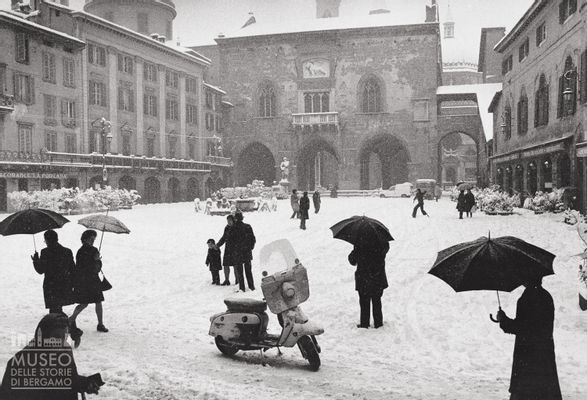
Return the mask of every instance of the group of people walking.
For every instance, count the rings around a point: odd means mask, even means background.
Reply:
[[[308,192],[304,191],[301,198],[298,197],[297,189],[293,189],[290,198],[291,207],[293,212],[290,219],[299,218],[300,220],[300,229],[306,230],[306,220],[309,219],[310,200],[308,196]],[[312,200],[314,208],[316,214],[319,212],[321,204],[320,192],[316,189],[312,196]]]
[[[471,190],[467,188],[466,194],[464,189],[461,189],[457,198],[457,205],[456,207],[459,213],[459,219],[463,219],[463,213],[465,213],[468,218],[472,217],[473,212],[473,208],[476,204],[475,197]]]
[[[227,223],[222,236],[217,243],[212,239],[208,239],[208,253],[206,262],[212,274],[212,283],[219,285],[230,286],[230,267],[234,267],[235,280],[235,284],[239,284],[239,291],[246,291],[245,280],[250,290],[255,290],[255,286],[252,271],[252,266],[251,262],[253,258],[252,254],[256,241],[255,235],[251,226],[243,222],[244,218],[242,212],[238,211],[233,215],[231,214],[226,217]],[[219,272],[223,266],[224,271],[225,281],[220,284],[219,277]],[[221,266],[220,263],[221,253],[219,248],[225,245],[224,253]]]
[[[43,287],[45,306],[51,313],[63,313],[63,306],[78,304],[69,319],[69,328],[76,347],[78,347],[83,333],[76,325],[77,316],[90,304],[94,304],[98,322],[96,331],[103,332],[109,332],[103,322],[103,310],[102,303],[104,299],[102,288],[102,281],[99,275],[102,269],[102,263],[99,250],[93,245],[98,233],[94,230],[87,230],[82,233],[81,238],[82,245],[78,251],[74,262],[72,251],[59,243],[57,231],[49,230],[44,233],[44,239],[47,247],[41,250],[40,257],[37,252],[31,257],[35,270],[44,277]]]

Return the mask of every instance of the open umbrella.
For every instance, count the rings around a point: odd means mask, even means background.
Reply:
[[[482,237],[474,241],[459,244],[440,251],[434,264],[429,273],[443,280],[457,292],[477,290],[496,290],[500,309],[499,291],[505,291],[510,292],[523,284],[538,278],[554,274],[552,263],[556,255],[513,236],[505,236],[492,239],[488,237]]]
[[[111,216],[100,214],[96,214],[80,219],[78,223],[90,229],[100,230],[102,233],[100,241],[99,249],[100,251],[101,247],[104,232],[109,232],[118,234],[123,233],[127,234],[131,232],[121,221]]]
[[[354,216],[337,223],[330,228],[332,230],[334,238],[346,241],[354,245],[388,242],[394,240],[386,226],[378,220],[363,216]]]
[[[51,229],[60,228],[70,220],[57,213],[47,209],[32,208],[13,213],[0,222],[0,234],[4,236],[19,234],[32,234],[34,246],[36,252],[36,244],[34,234]]]

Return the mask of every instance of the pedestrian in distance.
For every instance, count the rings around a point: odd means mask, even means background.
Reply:
[[[72,251],[67,248],[62,246],[58,241],[58,234],[53,230],[47,230],[44,234],[44,239],[47,247],[41,250],[41,256],[36,252],[31,257],[35,269],[38,274],[44,275],[43,288],[45,307],[52,313],[61,313],[63,306],[73,304],[72,281],[72,275],[75,268],[75,264]]]
[[[243,292],[246,291],[245,286],[245,276],[249,290],[255,290],[254,280],[252,273],[252,266],[251,262],[253,258],[252,251],[256,243],[256,239],[252,228],[250,225],[243,222],[244,218],[242,212],[238,211],[235,215],[235,222],[233,226],[233,232],[236,243],[236,252],[235,256],[237,276],[239,284],[239,290]]]
[[[416,191],[415,196],[413,202],[417,201],[417,203],[413,210],[412,215],[413,218],[416,218],[417,212],[419,208],[424,216],[428,216],[427,212],[424,209],[424,196],[426,192],[427,191],[422,191],[419,187]]]
[[[319,211],[321,206],[321,201],[320,192],[316,189],[313,194],[312,197],[313,204],[315,212],[316,215]]]
[[[436,185],[434,190],[434,194],[436,202],[442,197],[442,187],[441,189],[440,185]]]
[[[212,285],[220,285],[219,271],[222,270],[221,256],[221,252],[216,245],[214,239],[208,239],[207,243],[208,247],[208,251],[206,261],[206,265],[208,266],[212,276]]]
[[[235,265],[236,265],[236,240],[234,237],[233,228],[235,220],[232,214],[226,216],[227,224],[224,229],[223,235],[216,245],[217,249],[226,244],[226,245],[222,262],[225,279],[221,285],[226,286],[230,285],[230,267],[234,267],[235,284],[238,284],[238,278]]]
[[[201,208],[200,200],[199,198],[195,198],[194,201],[194,210],[197,214],[198,213],[203,210]]]
[[[541,285],[541,277],[525,282],[525,290],[518,301],[515,319],[510,319],[501,308],[497,315],[501,329],[506,333],[516,335],[510,386],[509,390],[511,394],[510,400],[562,400],[558,377],[553,336],[554,312],[554,304],[551,295]]]
[[[463,219],[463,213],[467,211],[467,201],[465,193],[465,191],[461,189],[457,198],[457,202],[456,209],[458,210],[459,214],[459,219]]]
[[[295,217],[300,218],[299,211],[300,211],[299,206],[299,201],[296,188],[295,190],[294,188],[290,197],[290,203],[293,211],[292,215],[289,219],[297,218]]]
[[[305,230],[306,230],[306,220],[309,219],[309,214],[310,202],[307,191],[304,191],[299,203],[300,217],[300,229]]]
[[[278,200],[276,195],[274,193],[271,199],[271,211],[276,212],[277,210],[278,204]]]
[[[369,328],[370,324],[371,304],[373,317],[374,327],[379,329],[383,324],[383,318],[381,300],[384,290],[388,287],[388,283],[385,268],[385,259],[386,255],[389,250],[389,242],[380,243],[374,242],[360,245],[355,245],[353,251],[349,254],[348,259],[350,264],[357,267],[355,274],[355,290],[359,293],[360,315],[360,324],[357,325],[358,328]]]
[[[20,351],[9,360],[0,386],[0,399],[5,400],[78,400],[78,393],[82,393],[82,399],[84,393],[98,394],[100,387],[103,383],[99,373],[88,377],[79,375],[72,350],[67,342],[68,318],[64,313],[50,313],[43,317],[36,328],[34,338]]]
[[[465,194],[466,213],[467,217],[471,218],[473,213],[472,211],[474,206],[476,205],[476,202],[475,197],[471,190],[472,189],[467,189],[467,191]]]
[[[99,274],[102,268],[101,256],[97,248],[93,246],[97,235],[96,230],[87,230],[82,233],[81,238],[82,245],[76,255],[76,264],[74,276],[74,299],[78,304],[70,318],[70,330],[72,338],[75,341],[77,337],[82,335],[84,332],[77,328],[76,321],[79,314],[90,304],[95,304],[95,310],[98,322],[97,327],[97,331],[105,333],[108,331],[103,322],[103,304],[104,298],[102,290],[102,283]]]

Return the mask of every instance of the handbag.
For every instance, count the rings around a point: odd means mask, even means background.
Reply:
[[[103,272],[102,273],[103,278],[101,281],[101,285],[100,287],[102,292],[107,291],[113,288],[113,287],[109,281],[108,281]]]

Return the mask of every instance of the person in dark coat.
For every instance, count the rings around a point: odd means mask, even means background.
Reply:
[[[476,202],[475,197],[469,188],[467,191],[465,194],[465,201],[466,209],[465,209],[467,217],[472,217],[472,208],[475,206]]]
[[[289,218],[292,219],[296,217],[298,218],[300,217],[299,212],[300,211],[299,206],[299,202],[298,198],[297,191],[296,189],[293,189],[290,198],[290,202],[293,212],[291,217]]]
[[[75,266],[73,255],[71,250],[62,246],[58,241],[58,234],[53,230],[47,230],[44,234],[44,239],[47,247],[41,250],[41,257],[36,251],[32,257],[33,265],[37,273],[45,275],[43,285],[45,308],[49,309],[49,313],[58,313],[62,312],[62,307],[73,303],[72,286],[71,279]]]
[[[467,208],[467,203],[466,196],[464,190],[460,190],[460,192],[457,198],[457,202],[456,209],[458,210],[459,214],[459,219],[463,219],[463,212],[466,212]]]
[[[104,300],[99,274],[102,268],[101,254],[93,245],[98,233],[94,230],[87,230],[82,233],[81,239],[82,245],[76,255],[76,266],[74,276],[74,296],[75,300],[78,304],[70,318],[70,326],[73,340],[80,331],[77,327],[76,322],[77,316],[91,303],[95,303],[95,310],[98,322],[97,329],[100,332],[109,332],[103,323],[103,310],[102,303]]]
[[[101,383],[101,379],[96,376],[86,377],[78,374],[72,351],[66,340],[68,325],[68,317],[62,313],[50,313],[41,319],[35,331],[35,336],[26,347],[17,353],[8,362],[0,387],[0,400],[78,400],[78,393],[85,393],[98,394]]]
[[[225,279],[221,286],[226,286],[230,285],[230,267],[234,267],[235,284],[238,284],[238,277],[236,269],[236,254],[235,256],[236,248],[236,241],[232,238],[234,237],[232,229],[234,224],[235,220],[233,215],[229,215],[225,218],[227,219],[227,224],[224,230],[223,235],[219,240],[216,245],[217,249],[225,244],[226,244],[224,252],[223,260],[222,264],[224,269],[224,273]]]
[[[253,258],[252,254],[256,241],[252,227],[250,225],[243,222],[244,216],[240,211],[235,214],[235,222],[233,227],[234,231],[233,231],[236,242],[236,252],[235,256],[237,276],[239,283],[239,289],[244,292],[245,290],[245,280],[243,274],[243,269],[249,289],[251,290],[255,290],[254,279],[253,279],[251,262]]]
[[[220,285],[219,271],[222,270],[221,256],[221,252],[216,245],[214,239],[208,239],[207,243],[208,247],[208,251],[206,260],[206,264],[209,268],[212,275],[212,284],[216,285]]]
[[[304,191],[299,203],[300,217],[300,229],[305,230],[306,228],[306,220],[309,219],[309,215],[310,201],[308,197],[308,192]]]
[[[357,267],[355,274],[355,290],[359,293],[360,313],[360,324],[356,326],[359,328],[368,328],[370,325],[370,309],[372,303],[373,311],[374,328],[380,328],[383,324],[383,319],[381,301],[384,289],[388,288],[388,283],[385,268],[385,258],[389,248],[389,242],[382,243],[370,243],[359,246],[355,245],[353,251],[349,254],[348,259],[350,264]]]
[[[314,207],[315,213],[316,215],[319,211],[321,206],[321,201],[320,194],[318,190],[315,190],[312,197],[313,205]]]
[[[501,309],[497,315],[497,319],[503,332],[516,335],[510,386],[509,390],[511,394],[510,400],[562,400],[558,378],[553,337],[554,305],[551,295],[541,285],[541,278],[523,285],[527,287],[517,303],[516,318],[511,320]]]
[[[424,209],[424,196],[426,192],[422,192],[418,187],[415,194],[414,201],[417,201],[417,203],[413,210],[412,217],[416,219],[417,210],[420,209],[423,215],[428,216],[428,215]]]

